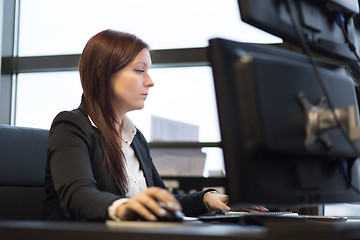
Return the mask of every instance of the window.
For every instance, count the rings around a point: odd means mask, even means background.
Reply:
[[[128,113],[128,115],[149,141],[151,138],[151,128],[150,124],[151,116],[155,116],[198,126],[199,128],[199,136],[198,140],[201,142],[216,142],[220,141],[220,135],[219,131],[214,89],[210,67],[190,67],[188,68],[165,68],[151,69],[150,73],[155,85],[151,90],[143,110]],[[53,73],[29,73],[19,74],[17,82],[16,121],[17,126],[35,127],[49,129],[52,121],[56,114],[64,110],[71,110],[78,107],[81,97],[82,91],[78,72],[57,72]],[[204,148],[201,150],[206,153],[205,175],[210,171],[214,171],[218,169],[223,169],[223,161],[222,154],[220,149]]]
[[[26,73],[18,75],[17,86],[15,125],[20,126],[49,129],[52,121],[56,114],[64,110],[70,110],[79,107],[82,91],[78,72],[52,72],[50,73]]]
[[[248,42],[281,42],[280,39],[241,22],[237,0],[184,0],[180,1],[158,0],[75,0],[34,0],[30,1],[21,1],[19,33],[19,56],[66,54],[80,53],[90,37],[99,31],[110,28],[133,33],[148,42],[152,49],[161,49],[203,47],[208,45],[208,39],[214,37],[223,37]]]
[[[109,28],[133,33],[146,41],[154,50],[186,48],[190,50],[189,60],[193,48],[206,47],[210,38],[219,37],[248,42],[271,43],[279,43],[280,39],[241,22],[237,0],[187,0],[179,1],[157,0],[105,0],[101,1],[95,0],[33,0],[31,1],[19,1],[18,40],[16,52],[20,59],[29,56],[40,56],[50,55],[65,56],[69,54],[80,54],[89,38],[98,32]],[[163,63],[162,68],[151,69],[151,75],[155,83],[146,102],[144,110],[132,112],[128,114],[149,141],[151,134],[150,117],[155,116],[199,126],[199,142],[219,142],[220,138],[213,82],[210,68],[206,66],[196,67],[184,64],[183,68],[174,68],[170,58],[168,65]],[[77,71],[63,71],[69,69],[58,69],[62,72],[55,72],[44,59],[40,73],[35,69],[18,67],[18,74],[14,81],[16,90],[14,119],[16,125],[21,126],[44,128],[48,129],[55,115],[62,110],[70,110],[76,108],[79,104],[82,91]],[[207,158],[205,169],[209,170],[223,169],[223,160],[220,148],[202,148]]]
[[[351,204],[346,203],[342,204],[331,204],[325,205],[324,211],[324,215],[327,216],[343,216],[356,217],[360,216],[360,205],[358,204]]]
[[[151,69],[150,74],[155,84],[150,90],[150,94],[145,103],[145,108],[140,111],[135,111],[128,114],[130,117],[147,138],[150,139],[150,116],[156,116],[199,126],[199,141],[205,142],[220,141],[214,89],[210,67],[190,67],[188,68],[165,68]],[[54,73],[29,73],[19,74],[17,86],[16,117],[16,125],[20,126],[35,127],[49,129],[52,121],[56,114],[64,110],[71,110],[78,107],[80,103],[82,91],[78,72],[56,72]]]

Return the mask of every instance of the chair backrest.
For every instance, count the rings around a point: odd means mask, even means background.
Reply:
[[[0,125],[0,219],[23,220],[37,220],[41,219],[41,211],[42,201],[45,194],[43,186],[44,182],[47,142],[49,130]]]

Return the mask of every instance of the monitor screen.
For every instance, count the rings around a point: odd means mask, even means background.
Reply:
[[[283,39],[284,41],[300,45],[300,40],[294,28],[288,8],[290,9],[295,23],[301,31],[307,43],[312,50],[329,57],[346,62],[351,61],[357,61],[355,54],[349,49],[344,31],[350,42],[358,47],[359,39],[356,24],[354,20],[358,16],[359,10],[359,5],[358,0],[265,0],[238,0],[242,20],[247,23],[273,34]],[[337,20],[343,23],[344,33],[341,27],[337,24]],[[354,51],[359,55],[359,48]],[[289,8],[286,7],[286,2],[289,2]]]
[[[308,125],[310,116],[309,108],[326,112],[329,108],[323,100],[324,93],[306,56],[275,47],[235,42],[224,39],[211,39],[209,43],[209,57],[213,72],[226,174],[226,190],[230,198],[230,203],[233,207],[260,204],[267,206],[300,206],[325,203],[348,202],[360,202],[360,195],[354,188],[359,189],[359,167],[356,153],[338,127],[329,125],[320,131],[314,131],[312,137],[309,136]],[[348,75],[344,67],[319,60],[315,60],[335,109],[345,109],[349,106],[355,107],[355,115],[358,115],[357,102],[353,81]],[[360,144],[356,141],[357,147],[360,148]]]

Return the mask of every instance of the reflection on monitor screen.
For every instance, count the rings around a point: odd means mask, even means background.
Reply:
[[[226,170],[226,189],[233,206],[247,206],[254,204],[261,204],[267,206],[308,206],[314,204],[345,202],[360,202],[360,194],[356,189],[360,189],[359,180],[359,168],[357,154],[349,144],[348,138],[342,134],[328,106],[322,89],[306,56],[275,47],[235,42],[223,39],[210,39],[209,56],[213,72]],[[349,129],[348,121],[358,132],[358,105],[353,82],[344,67],[319,60],[315,60],[334,107],[339,110],[338,118],[344,121],[344,126]],[[360,148],[360,143],[355,141],[357,147]]]

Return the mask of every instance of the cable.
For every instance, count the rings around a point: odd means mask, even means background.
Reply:
[[[327,100],[328,105],[334,116],[335,121],[339,127],[340,131],[351,147],[354,150],[358,157],[360,156],[360,152],[353,141],[351,140],[344,127],[343,127],[335,113],[335,109],[325,85],[324,81],[313,58],[310,50],[304,38],[303,34],[301,34],[300,30],[297,25],[290,7],[289,0],[285,0],[286,10],[287,10],[293,26],[296,33],[299,38],[301,43],[310,62],[314,70],[315,75]],[[360,190],[355,187],[348,178],[346,173],[344,173],[339,169],[341,174],[344,176],[345,180],[352,189],[356,192],[360,194]],[[336,19],[336,22],[340,24],[344,24],[344,22],[340,15],[340,18]],[[342,27],[343,31],[346,32],[344,27]],[[347,40],[348,44],[352,42]]]
[[[360,62],[360,57],[356,51],[356,47],[355,46],[351,41],[349,38],[347,31],[346,33],[345,22],[345,18],[343,14],[340,10],[337,10],[333,11],[334,16],[335,20],[335,21],[342,31],[345,38],[346,43],[348,46],[351,52],[353,52],[358,61]]]
[[[338,169],[341,175],[344,177],[345,181],[348,185],[351,188],[358,194],[360,194],[360,190],[355,186],[353,185],[351,181],[347,176],[348,171],[348,167],[347,164],[344,163],[344,161],[338,161]]]
[[[340,10],[336,10],[333,12],[334,14],[335,21],[342,31],[345,38],[345,40],[351,52],[353,52],[357,60],[360,62],[360,58],[356,51],[356,48],[349,38],[348,34],[345,28],[345,19],[343,14]],[[353,190],[359,194],[360,194],[360,190],[352,184],[350,180],[345,173],[348,172],[340,167],[340,171],[341,173],[344,177],[347,183]]]
[[[357,187],[353,185],[350,179],[345,175],[343,175],[346,182],[350,187],[350,188],[358,194],[360,195],[360,191]]]
[[[360,156],[360,152],[351,140],[346,132],[346,130],[344,129],[335,113],[335,109],[329,95],[322,77],[314,60],[311,54],[311,52],[304,38],[295,22],[294,18],[289,5],[288,0],[285,0],[286,4],[286,7],[294,27],[295,31],[298,36],[308,58],[314,70],[315,74],[322,89],[327,100],[328,105],[334,116],[334,118],[336,122],[340,127],[342,133],[347,140],[350,144],[355,152],[356,152],[358,156]]]

